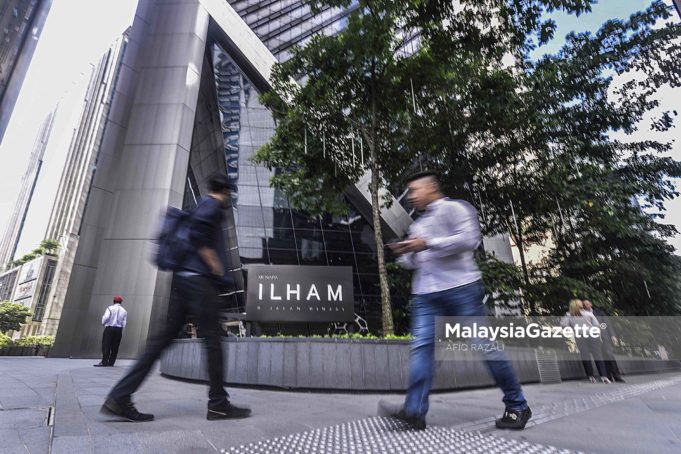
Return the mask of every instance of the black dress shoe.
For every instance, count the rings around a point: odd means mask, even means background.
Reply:
[[[616,376],[615,378],[614,376],[614,381],[617,382],[622,383],[626,383],[626,381],[620,376]]]
[[[141,413],[137,410],[132,401],[128,399],[125,401],[117,401],[111,398],[107,398],[100,410],[101,413],[117,416],[132,422],[139,422],[150,421],[154,419],[154,414],[149,414]]]
[[[97,367],[107,367],[108,365],[100,361],[100,362],[92,366]]]
[[[378,415],[390,417],[398,419],[408,424],[412,428],[418,430],[424,430],[426,427],[426,420],[425,416],[412,416],[405,413],[403,406],[399,406],[383,401],[379,401],[378,408]]]
[[[251,410],[248,408],[243,408],[232,405],[229,401],[217,406],[208,406],[207,419],[210,420],[233,419],[243,419],[251,416]]]
[[[528,407],[527,409],[523,410],[506,409],[502,418],[496,420],[495,424],[497,428],[501,429],[522,430],[532,415],[531,409]]]

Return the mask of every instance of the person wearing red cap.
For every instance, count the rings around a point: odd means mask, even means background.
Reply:
[[[123,299],[119,294],[113,297],[113,304],[107,308],[102,318],[102,325],[105,326],[102,341],[102,360],[93,366],[97,367],[113,367],[116,360],[119,347],[122,337],[122,332],[127,322],[127,312],[122,306]]]

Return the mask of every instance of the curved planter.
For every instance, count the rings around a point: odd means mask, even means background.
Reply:
[[[231,384],[251,386],[266,386],[297,389],[314,389],[368,391],[404,391],[407,387],[409,364],[409,342],[403,341],[296,338],[223,338],[225,381]],[[437,372],[433,386],[433,390],[450,390],[494,385],[493,381],[483,361],[472,353],[458,352],[459,359],[436,362]],[[161,372],[167,376],[204,381],[208,379],[205,353],[201,339],[178,339],[164,353],[161,359]],[[507,347],[506,352],[514,367],[521,383],[540,382],[540,375],[534,349]],[[679,370],[678,361],[647,360],[631,357],[618,357],[618,364],[624,374]],[[556,367],[562,380],[586,378],[578,354],[560,353]]]
[[[49,352],[50,347],[39,345],[37,346],[12,346],[8,347],[0,348],[0,356],[47,356]]]
[[[409,366],[409,343],[404,341],[292,338],[223,338],[225,381],[232,384],[268,386],[307,389],[329,389],[367,391],[406,391]],[[186,379],[207,380],[206,359],[201,339],[178,339],[161,357],[161,372],[166,375]],[[437,362],[438,371],[433,388],[441,390],[494,385],[483,361],[475,360]],[[533,350],[507,347],[506,353],[514,364],[521,382],[539,382],[539,373]]]

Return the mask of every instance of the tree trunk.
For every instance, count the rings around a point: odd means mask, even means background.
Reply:
[[[380,178],[380,173],[377,155],[378,140],[377,127],[376,98],[375,87],[372,85],[371,96],[371,139],[368,144],[370,148],[371,164],[370,162],[371,174],[371,179],[369,187],[371,196],[372,212],[372,216],[377,256],[379,279],[381,294],[382,322],[382,331],[384,336],[394,334],[394,327],[389,284],[385,262],[385,258],[380,215],[380,202],[379,198]],[[371,74],[375,74],[373,68]]]
[[[529,288],[530,283],[528,270],[524,252],[524,243],[521,232],[518,229],[515,239],[516,245],[519,252],[525,285]],[[534,302],[530,300],[530,315],[536,314],[536,310]]]
[[[375,152],[372,150],[371,180],[370,185],[370,189],[372,204],[372,216],[375,240],[377,249],[378,270],[381,293],[382,321],[382,327],[383,335],[394,334],[393,318],[389,285],[385,261],[384,246],[381,227],[379,195],[380,181],[378,166],[375,162]]]

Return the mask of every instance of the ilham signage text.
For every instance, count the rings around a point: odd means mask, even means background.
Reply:
[[[248,269],[248,286],[246,306],[247,318],[254,321],[327,322],[350,321],[354,320],[354,309],[352,271],[352,267],[333,267],[282,265],[250,265]]]

